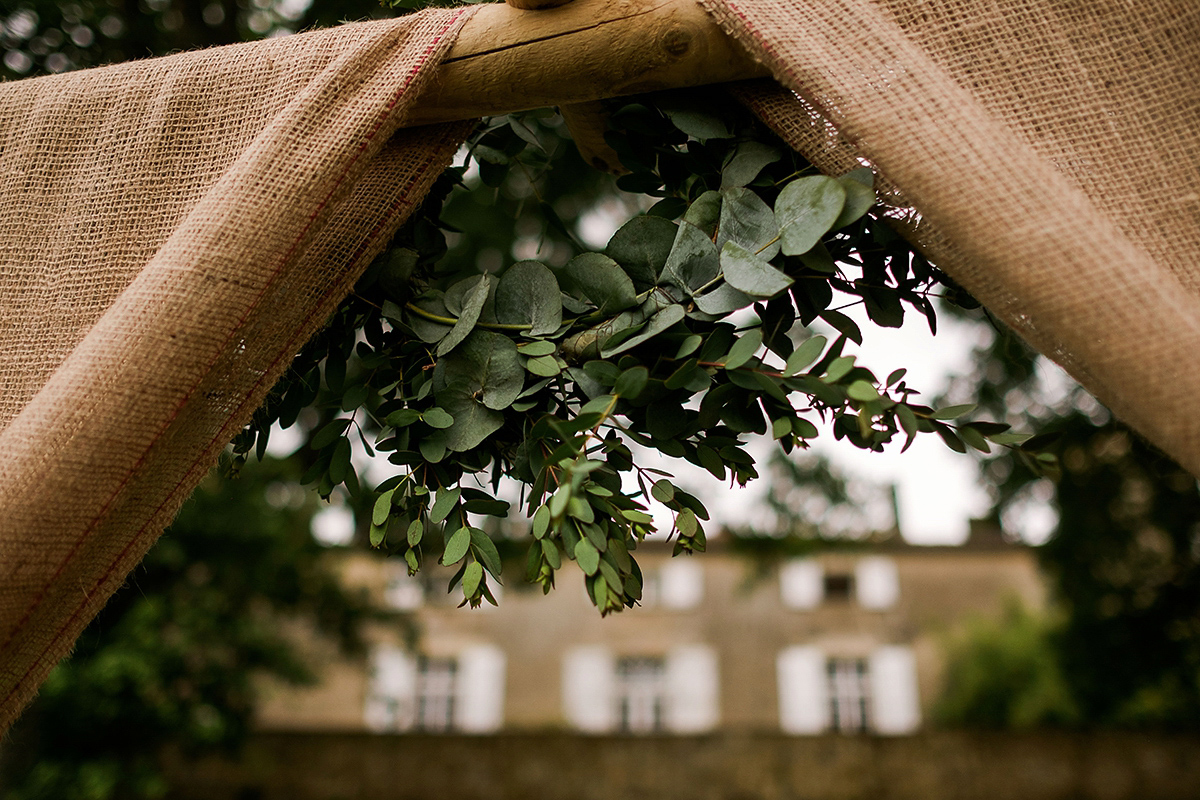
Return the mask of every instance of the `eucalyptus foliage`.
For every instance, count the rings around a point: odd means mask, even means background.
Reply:
[[[503,477],[518,481],[532,534],[525,577],[548,592],[567,560],[583,570],[591,600],[603,614],[637,604],[643,578],[632,553],[655,526],[647,505],[654,499],[671,510],[675,554],[705,550],[708,513],[700,499],[680,488],[668,473],[642,465],[645,449],[701,466],[718,479],[744,484],[759,475],[744,445],[749,435],[770,435],[784,452],[807,447],[823,424],[852,446],[877,451],[896,438],[934,432],[956,451],[1019,445],[1026,439],[1003,424],[964,420],[972,406],[934,408],[918,403],[902,369],[880,378],[844,351],[862,332],[835,302],[863,304],[872,323],[897,328],[910,310],[936,325],[932,294],[962,294],[892,231],[865,167],[837,177],[823,176],[740,110],[697,94],[671,94],[616,106],[608,141],[629,171],[616,186],[658,200],[618,229],[601,252],[583,248],[549,203],[540,203],[547,225],[575,254],[557,264],[525,259],[493,270],[447,259],[442,208],[453,187],[462,187],[467,166],[453,168],[332,319],[327,329],[301,353],[262,411],[234,444],[239,457],[265,446],[270,425],[292,426],[307,405],[324,406],[327,421],[311,433],[312,462],[305,477],[325,498],[342,485],[370,510],[370,543],[401,555],[414,573],[427,557],[458,568],[452,580],[472,606],[492,600],[491,583],[501,578],[501,559],[482,519],[510,514],[509,504],[495,495]],[[534,191],[553,155],[545,143],[560,130],[558,117],[534,114],[490,120],[471,139],[468,150],[485,187],[521,180]],[[351,459],[353,438],[395,466],[395,474],[375,486],[362,486]],[[820,319],[838,333],[830,339],[807,329]]]

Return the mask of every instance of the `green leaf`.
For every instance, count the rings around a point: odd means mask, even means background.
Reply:
[[[532,519],[532,535],[537,539],[542,539],[547,533],[551,519],[551,515],[549,507],[543,503],[535,512]]]
[[[600,559],[599,552],[591,542],[585,538],[581,538],[575,546],[574,551],[575,559],[587,576],[595,574],[599,567]]]
[[[695,535],[698,529],[699,524],[695,514],[691,509],[686,508],[679,513],[676,519],[676,525],[682,535],[689,538]]]
[[[430,463],[438,463],[445,457],[447,450],[447,436],[440,432],[434,435],[424,437],[419,443],[418,448],[423,458]]]
[[[571,496],[570,485],[563,485],[552,495],[548,505],[550,513],[553,518],[561,518],[565,512]]]
[[[906,404],[901,404],[896,407],[896,412],[901,426],[907,434],[911,437],[915,436],[919,429],[918,421],[913,411]]]
[[[534,341],[521,343],[517,345],[518,352],[523,356],[532,357],[538,357],[555,354],[557,347],[553,342],[543,340]]]
[[[713,280],[720,273],[720,261],[719,252],[711,239],[697,227],[686,222],[679,224],[678,232],[670,254],[662,271],[661,279],[681,288],[689,294]]]
[[[429,520],[436,525],[441,523],[446,519],[460,499],[461,490],[456,487],[439,489],[434,503],[430,510]]]
[[[483,568],[479,562],[471,562],[467,566],[464,572],[462,583],[462,590],[465,597],[470,598],[475,596],[483,577]]]
[[[786,417],[781,417],[773,420],[772,425],[772,439],[780,439],[788,435],[793,433],[793,429],[792,420]]]
[[[684,214],[683,221],[689,223],[699,229],[711,240],[717,229],[720,217],[722,197],[718,191],[708,190],[695,199]]]
[[[1022,433],[1004,432],[987,437],[993,442],[999,445],[1005,446],[1020,445],[1026,442],[1031,438],[1031,434]]]
[[[415,409],[407,408],[403,408],[388,415],[385,420],[386,424],[395,428],[403,428],[421,419],[421,413]]]
[[[424,526],[420,519],[416,519],[409,523],[406,533],[406,541],[410,547],[417,547],[423,538]]]
[[[846,199],[846,191],[837,180],[824,176],[810,176],[797,179],[788,184],[780,193],[775,203],[775,214],[780,231],[782,251],[787,255],[800,255],[813,248],[824,234],[828,232],[840,215]]]
[[[322,449],[334,443],[344,433],[351,423],[351,419],[336,419],[324,426],[311,440],[311,447],[316,450]]]
[[[723,199],[716,242],[717,250],[722,250],[727,242],[734,242],[764,260],[771,260],[779,251],[779,230],[774,214],[769,206],[754,192],[744,188],[735,188],[722,191]]]
[[[604,313],[613,314],[637,304],[637,293],[631,279],[616,261],[608,256],[598,253],[583,253],[570,260],[563,268],[563,272],[591,303]]]
[[[847,393],[850,398],[863,402],[871,402],[881,399],[875,387],[870,382],[863,380],[854,380],[847,388]]]
[[[475,330],[465,341],[461,347],[440,362],[441,375],[446,384],[451,385],[459,381],[463,382],[465,391],[472,395],[481,394],[483,405],[490,409],[501,410],[508,407],[519,396],[524,385],[525,371],[515,343],[509,337],[487,330]],[[457,420],[458,414],[449,406],[442,402],[443,407]]]
[[[955,419],[969,414],[975,410],[977,404],[962,404],[945,407],[937,410],[926,416],[932,420],[942,420]]]
[[[728,138],[732,135],[720,117],[706,113],[698,107],[684,107],[680,105],[667,105],[660,103],[660,108],[668,117],[676,128],[694,138],[703,141],[715,138]]]
[[[548,355],[534,358],[530,358],[526,361],[524,366],[526,370],[535,375],[542,377],[552,377],[561,373],[561,368],[558,362],[553,356]]]
[[[445,431],[445,447],[455,452],[464,452],[479,446],[484,440],[503,425],[504,418],[502,413],[487,407],[475,400],[473,396],[457,389],[450,389],[438,394],[438,402],[451,413],[456,423]]]
[[[386,524],[378,523],[373,523],[369,529],[369,542],[372,547],[379,547],[383,542],[385,538],[387,528]]]
[[[499,578],[502,567],[502,562],[495,544],[485,532],[477,528],[470,528],[471,543],[477,557],[482,560],[483,564],[494,577]]]
[[[445,545],[442,564],[446,566],[450,566],[460,561],[467,554],[471,541],[471,533],[469,528],[462,527],[452,533]]]
[[[451,427],[454,422],[454,418],[442,408],[434,407],[424,412],[421,416],[422,420],[428,425],[436,429],[442,429]]]
[[[737,338],[730,349],[724,360],[724,369],[729,370],[737,369],[747,363],[758,351],[762,345],[763,333],[761,328],[754,328]]]
[[[672,501],[675,493],[674,487],[669,480],[662,479],[655,482],[651,488],[651,494],[655,499],[664,504]]]
[[[554,569],[559,569],[561,566],[561,557],[558,548],[552,539],[544,537],[541,541],[541,550],[548,564]]]
[[[691,355],[703,344],[704,338],[698,334],[692,334],[684,339],[675,355],[675,359],[681,359]]]
[[[613,394],[628,400],[634,400],[639,396],[648,383],[649,373],[647,368],[643,366],[637,366],[623,371],[614,385]]]
[[[869,188],[874,189],[875,179],[875,175],[871,168],[867,167],[859,167],[841,175],[838,181],[848,180],[855,181]]]
[[[966,447],[960,438],[947,426],[943,424],[935,425],[935,430],[945,443],[951,449],[962,454],[966,452]]]
[[[965,443],[978,450],[984,453],[991,453],[991,448],[987,441],[981,433],[975,429],[968,426],[960,426],[957,432],[959,436]]]
[[[655,285],[672,248],[677,232],[677,225],[669,220],[654,216],[638,216],[628,221],[611,238],[604,253],[621,266],[637,286],[648,288]]]
[[[546,266],[536,261],[527,260],[515,263],[501,275],[495,294],[495,314],[498,322],[504,324],[530,325],[529,334],[535,336],[552,334],[562,325],[562,308],[561,291],[554,273]]]
[[[391,513],[392,499],[396,490],[392,489],[383,493],[377,498],[372,511],[372,524],[376,526],[383,526],[387,521]]]
[[[747,294],[735,288],[727,282],[723,282],[714,289],[702,295],[693,296],[696,306],[702,312],[716,316],[723,316],[732,312],[750,305],[754,302],[754,298]]]
[[[837,230],[856,221],[866,214],[876,202],[876,196],[873,189],[856,178],[849,175],[843,175],[837,179],[844,190],[846,195],[844,205],[839,215],[832,225],[832,229]]]
[[[676,304],[665,307],[654,315],[643,330],[630,338],[626,339],[615,347],[610,349],[603,349],[601,353],[603,357],[608,358],[628,350],[662,333],[680,322],[686,317],[686,313],[681,305]]]
[[[834,310],[828,309],[821,312],[819,316],[850,340],[861,346],[863,339],[861,331],[857,324],[850,318],[846,315]]]
[[[832,361],[827,369],[824,377],[826,382],[831,384],[836,383],[853,369],[855,364],[855,355],[837,357]]]
[[[828,339],[821,335],[816,335],[806,340],[788,356],[783,374],[789,376],[797,375],[816,360],[824,349]]]
[[[352,468],[351,463],[351,446],[349,440],[343,437],[338,440],[335,446],[327,473],[330,481],[335,485],[342,483],[350,472]]]
[[[736,289],[757,297],[771,297],[786,289],[793,283],[792,279],[749,250],[735,242],[731,241],[725,243],[721,251],[720,262],[727,282]]]
[[[406,312],[404,316],[407,323],[423,342],[430,343],[436,343],[443,339],[451,330],[451,324],[444,324],[427,319],[414,313]],[[432,292],[415,298],[411,301],[413,305],[430,314],[444,318],[452,318],[443,301],[441,293]]]
[[[484,305],[488,298],[490,289],[489,282],[486,275],[482,275],[477,278],[468,280],[474,280],[467,292],[462,309],[455,324],[437,346],[436,352],[438,356],[443,356],[451,351],[461,343],[471,333],[479,319]]]
[[[725,189],[744,186],[753,181],[765,166],[780,160],[781,153],[775,148],[757,141],[740,142],[721,171],[721,188]]]

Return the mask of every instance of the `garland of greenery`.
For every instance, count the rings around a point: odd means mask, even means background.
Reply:
[[[915,402],[901,368],[881,380],[843,351],[848,342],[862,343],[858,326],[832,304],[837,296],[862,304],[874,324],[897,328],[910,308],[935,325],[933,293],[964,303],[969,299],[891,230],[866,167],[835,178],[821,175],[738,108],[693,94],[671,94],[624,104],[614,112],[608,140],[630,172],[617,181],[619,189],[660,198],[648,211],[625,222],[601,252],[580,252],[560,267],[525,259],[498,271],[441,266],[448,226],[439,216],[451,189],[462,185],[467,166],[452,168],[318,337],[304,349],[252,423],[234,443],[236,458],[264,451],[271,425],[290,426],[312,404],[338,415],[311,433],[312,462],[305,477],[326,498],[339,486],[370,504],[370,544],[402,554],[413,574],[428,556],[458,568],[452,580],[472,607],[494,599],[488,581],[501,579],[501,555],[478,519],[508,515],[510,504],[495,497],[502,476],[520,482],[532,532],[525,576],[548,592],[565,560],[584,570],[589,597],[603,615],[639,602],[643,579],[632,551],[655,527],[646,505],[652,498],[671,510],[675,554],[705,550],[706,508],[664,472],[641,465],[631,444],[683,459],[741,485],[758,476],[744,437],[769,434],[785,452],[809,446],[821,420],[852,446],[878,451],[895,438],[932,431],[954,450],[1015,447],[1034,468],[1051,463],[1037,443],[999,423],[963,420],[973,405],[935,409]],[[483,184],[498,188],[515,176],[529,182],[552,161],[544,142],[561,127],[557,118],[533,114],[489,120],[468,143]],[[353,436],[370,455],[385,453],[398,472],[375,487],[361,486],[351,458]],[[569,241],[574,237],[549,204],[541,203],[547,222]],[[819,318],[839,332],[832,342],[804,330]],[[488,473],[490,493],[463,480]]]

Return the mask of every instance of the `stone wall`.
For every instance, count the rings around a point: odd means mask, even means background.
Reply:
[[[173,800],[625,800],[632,797],[659,800],[1030,800],[1186,800],[1200,797],[1200,736],[1040,733],[1022,735],[935,732],[900,738],[828,736],[799,738],[772,734],[721,734],[697,737],[592,737],[564,734],[515,734],[481,737],[274,733],[255,736],[239,766],[214,761],[173,770]]]

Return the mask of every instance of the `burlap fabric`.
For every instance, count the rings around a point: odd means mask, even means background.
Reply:
[[[868,160],[884,175],[909,236],[939,265],[1042,352],[1055,359],[1127,421],[1193,472],[1200,476],[1200,152],[1200,4],[1192,0],[1060,0],[703,0],[724,27],[764,61],[790,92],[763,85],[742,87],[742,97],[794,146],[829,172],[840,173]]]
[[[316,331],[451,158],[467,132],[463,125],[396,131],[468,12],[453,10],[0,85],[0,491],[0,732],[5,730],[51,668],[145,552],[308,337]]]

